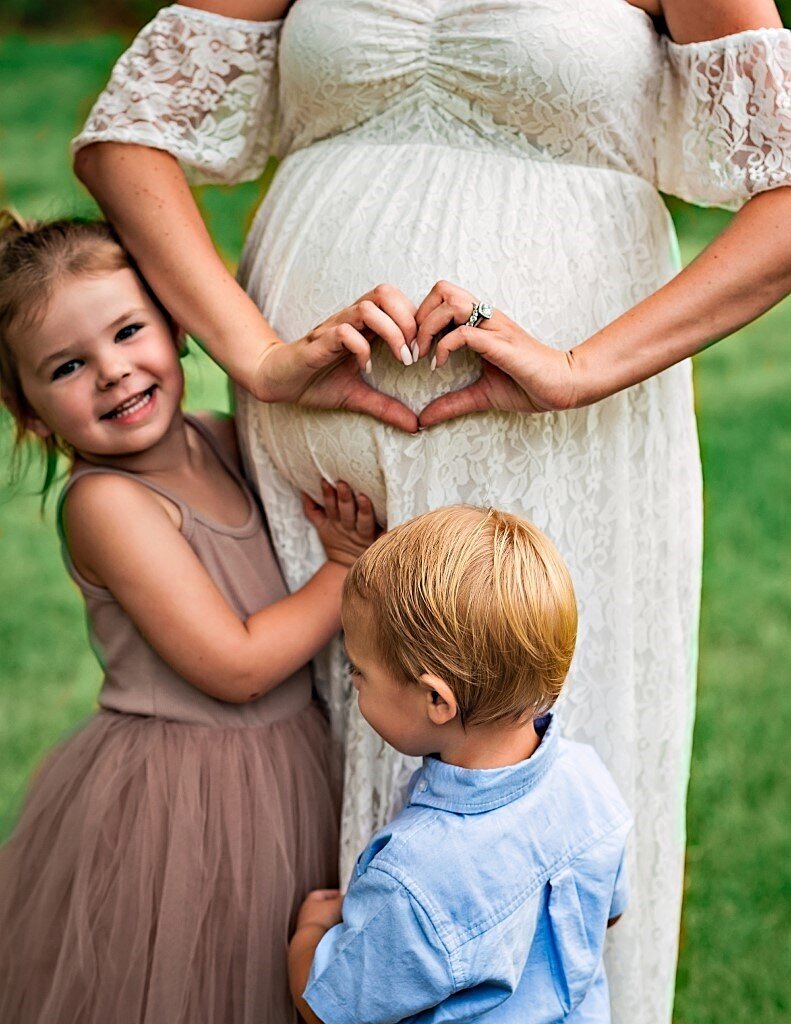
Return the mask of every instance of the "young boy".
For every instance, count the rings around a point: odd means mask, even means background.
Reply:
[[[343,624],[361,713],[384,740],[406,754],[424,756],[423,766],[414,776],[405,808],[375,836],[359,859],[344,899],[334,890],[311,893],[301,909],[289,954],[290,985],[299,1010],[309,1024],[367,1024],[402,1021],[477,1021],[534,1024],[568,1021],[603,1024],[611,1019],[602,951],[607,926],[623,912],[627,900],[623,854],[631,817],[607,771],[591,748],[561,739],[551,711],[566,678],[576,640],[577,608],[569,574],[552,543],[526,520],[496,510],[455,506],[422,515],[382,537],[355,563],[344,588]]]

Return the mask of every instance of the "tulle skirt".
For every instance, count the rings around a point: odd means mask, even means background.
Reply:
[[[213,728],[102,711],[51,756],[35,780],[16,832],[0,851],[0,1020],[5,1024],[289,1024],[296,1018],[287,988],[286,946],[301,901],[309,889],[336,885],[338,765],[325,722],[313,705],[287,720],[250,728]]]

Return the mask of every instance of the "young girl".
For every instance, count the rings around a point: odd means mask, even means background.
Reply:
[[[328,560],[302,589],[288,597],[259,510],[241,478],[231,422],[184,415],[177,333],[105,223],[61,222],[34,227],[12,220],[0,236],[0,370],[4,400],[15,419],[19,440],[32,431],[49,453],[68,451],[73,465],[59,505],[65,561],[86,602],[91,636],[105,671],[97,715],[49,759],[37,777],[17,829],[0,853],[0,1021],[18,1024],[283,1024],[294,1019],[287,983],[286,947],[297,909],[308,890],[335,882],[337,771],[327,725],[311,698],[310,659],[339,628],[341,588],[348,568],[378,533],[370,502],[344,485],[325,488],[323,508],[306,498],[304,510],[320,536]],[[337,357],[330,338],[312,361]]]

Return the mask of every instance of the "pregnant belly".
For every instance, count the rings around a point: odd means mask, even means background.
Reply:
[[[397,285],[417,306],[437,279],[447,278],[493,304],[549,345],[566,349],[593,333],[673,275],[667,214],[656,192],[645,182],[627,175],[430,146],[351,145],[331,140],[291,155],[282,165],[250,231],[239,278],[283,339],[293,340],[382,281]],[[444,474],[444,464],[462,449],[466,461],[479,458],[475,478],[486,479],[484,462],[506,458],[505,435],[534,452],[533,435],[542,435],[554,418],[526,418],[520,427],[504,425],[501,413],[474,417],[411,437],[355,414],[263,405],[245,417],[249,446],[263,448],[285,478],[318,499],[321,479],[343,480],[371,497],[380,516],[393,505],[393,487],[430,488],[433,482],[415,478],[430,465]],[[427,360],[406,368],[385,350],[375,349],[370,383],[419,412],[432,398],[476,380],[480,373],[480,360],[471,352],[456,352],[446,366],[432,374]],[[466,467],[459,465],[442,492],[463,501],[488,501],[482,489],[465,487]]]
[[[384,522],[389,512],[392,517],[394,496],[386,468],[398,469],[398,486],[409,487],[409,465],[423,463],[426,444],[442,447],[444,435],[448,437],[452,428],[441,425],[416,435],[409,435],[382,424],[368,416],[340,411],[316,410],[287,405],[257,405],[248,412],[246,420],[253,423],[254,441],[264,448],[277,469],[294,486],[321,501],[321,479],[334,483],[344,480],[357,492],[365,494],[372,500],[379,521]],[[408,368],[398,363],[382,343],[373,347],[373,372],[365,378],[374,387],[396,397],[417,412],[444,391],[457,389],[476,379],[480,373],[480,360],[475,354],[468,352],[454,354],[453,365],[431,373],[428,358]],[[463,500],[485,501],[485,496],[467,495]],[[485,417],[478,416],[476,430],[480,430]],[[458,420],[452,430],[459,431]]]

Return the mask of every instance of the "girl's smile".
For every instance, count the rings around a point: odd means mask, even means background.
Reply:
[[[135,423],[146,417],[155,409],[157,385],[153,384],[150,387],[123,400],[111,410],[100,417],[101,419],[123,424]]]
[[[20,382],[35,415],[29,426],[40,436],[58,435],[86,458],[131,455],[149,449],[166,435],[178,410],[184,384],[173,330],[132,269],[124,269],[96,276],[76,275],[59,282],[42,318],[23,331],[17,341]]]

